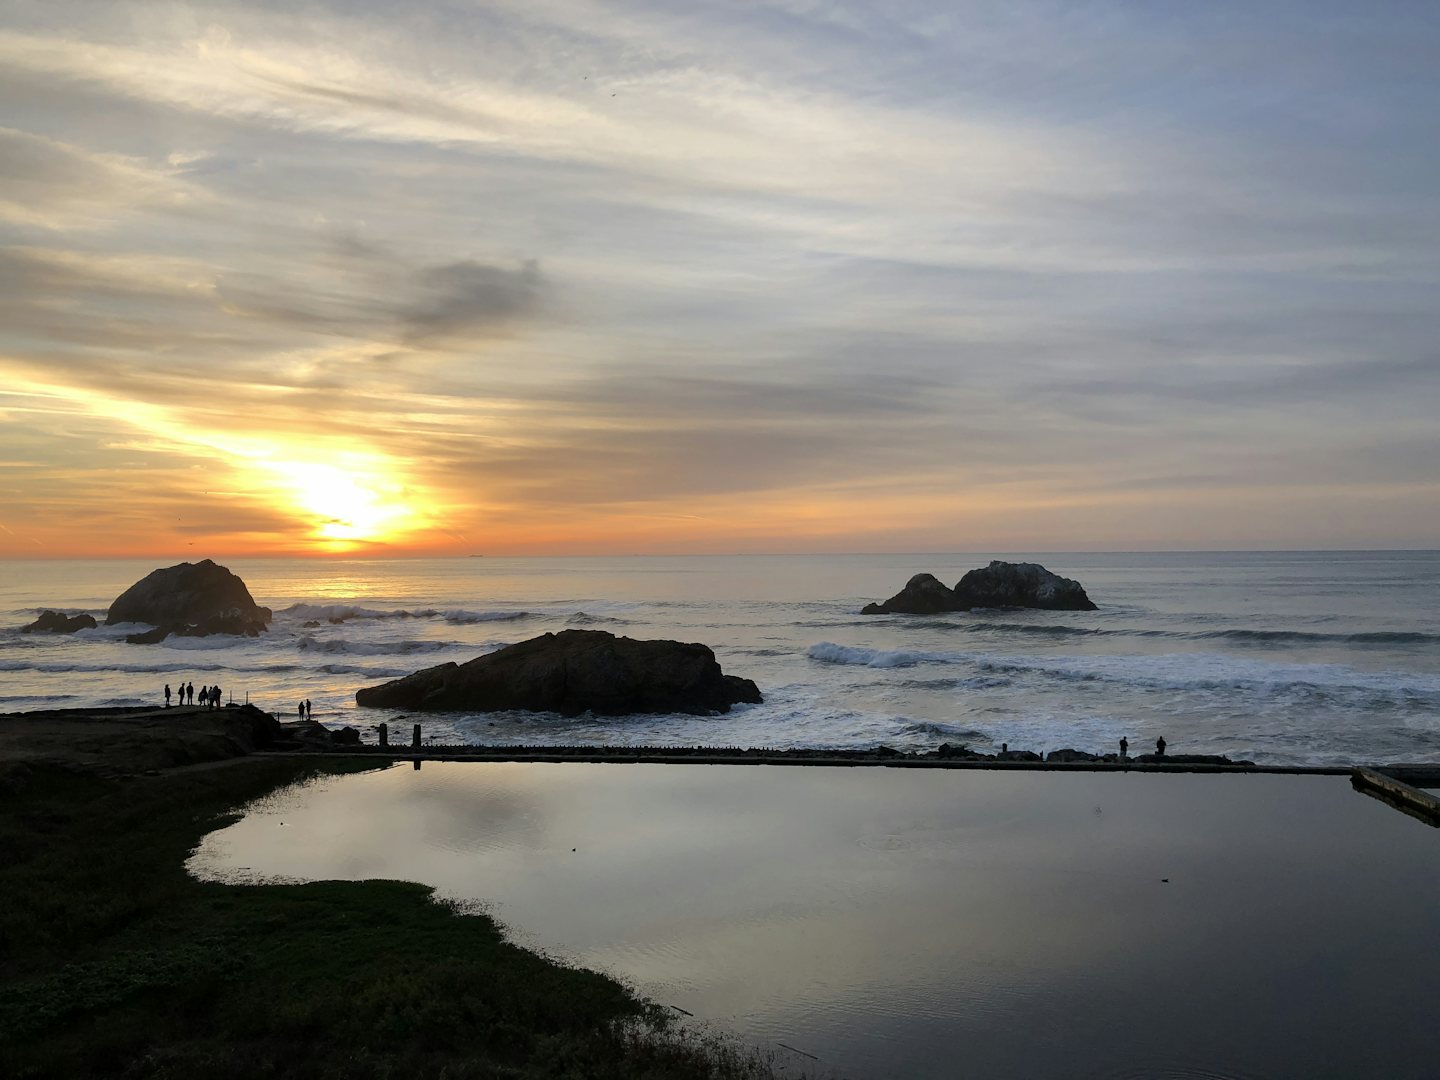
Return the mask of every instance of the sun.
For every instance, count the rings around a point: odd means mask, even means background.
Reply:
[[[328,550],[337,551],[349,550],[363,543],[383,542],[405,530],[416,514],[407,499],[404,485],[368,464],[360,467],[323,463],[286,461],[272,464],[287,485],[297,514],[313,523],[312,537]]]

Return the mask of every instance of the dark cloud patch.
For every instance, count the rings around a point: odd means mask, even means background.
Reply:
[[[531,259],[513,270],[467,260],[446,265],[423,268],[415,275],[415,296],[396,310],[406,343],[423,345],[466,339],[477,334],[491,333],[535,312],[543,283],[537,263]]]
[[[328,254],[290,270],[288,279],[258,273],[227,273],[216,280],[216,294],[226,309],[239,317],[307,333],[420,348],[451,348],[511,333],[518,324],[537,315],[547,284],[535,260],[508,267],[468,260],[430,265],[412,262],[379,246],[348,236],[339,240]]]

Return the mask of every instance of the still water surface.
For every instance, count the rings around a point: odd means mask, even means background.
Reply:
[[[1026,773],[671,765],[427,763],[291,788],[252,807],[243,820],[208,837],[190,863],[198,876],[231,880],[396,878],[428,883],[448,897],[483,900],[519,942],[624,978],[646,994],[806,1066],[780,1043],[819,1057],[821,1067],[846,1077],[1433,1077],[1440,926],[1440,834],[1328,777]]]

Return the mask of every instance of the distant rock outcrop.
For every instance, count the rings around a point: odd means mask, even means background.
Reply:
[[[520,642],[462,664],[446,663],[382,685],[358,690],[355,701],[362,706],[432,711],[483,711],[518,710],[553,712],[572,717],[588,711],[600,715],[728,712],[733,703],[761,703],[760,691],[751,680],[723,674],[711,650],[706,645],[664,640],[637,640],[601,631],[569,629]]]
[[[1012,563],[996,560],[987,567],[970,571],[956,584],[955,593],[963,608],[990,607],[1022,607],[1055,610],[1096,610],[1097,606],[1088,597],[1079,582],[1055,574],[1037,563]]]
[[[863,614],[897,613],[932,614],[962,610],[957,605],[955,593],[930,573],[920,573],[912,577],[900,593],[881,604],[869,604],[862,610]]]
[[[45,632],[70,634],[79,630],[96,628],[97,622],[93,616],[84,613],[73,616],[69,616],[53,610],[45,610],[34,622],[22,628],[22,633]]]
[[[861,614],[903,613],[908,614],[933,614],[983,608],[1017,607],[1056,610],[1095,610],[1096,606],[1077,581],[1061,577],[1034,563],[1012,563],[995,559],[987,567],[967,572],[952,591],[929,573],[915,574],[900,593],[881,603],[866,604]]]
[[[157,630],[127,637],[131,643],[151,643],[171,634],[182,636],[206,636],[210,634],[229,634],[255,636],[266,630],[272,616],[270,609],[256,605],[242,579],[207,558],[199,563],[184,563],[154,571],[121,594],[109,607],[106,624],[137,622],[152,624]]]

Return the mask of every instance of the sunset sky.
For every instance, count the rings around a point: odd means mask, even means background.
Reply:
[[[1440,5],[1425,2],[1179,3],[446,2],[122,3],[8,0],[0,9],[0,556],[1013,550],[1440,546]]]

